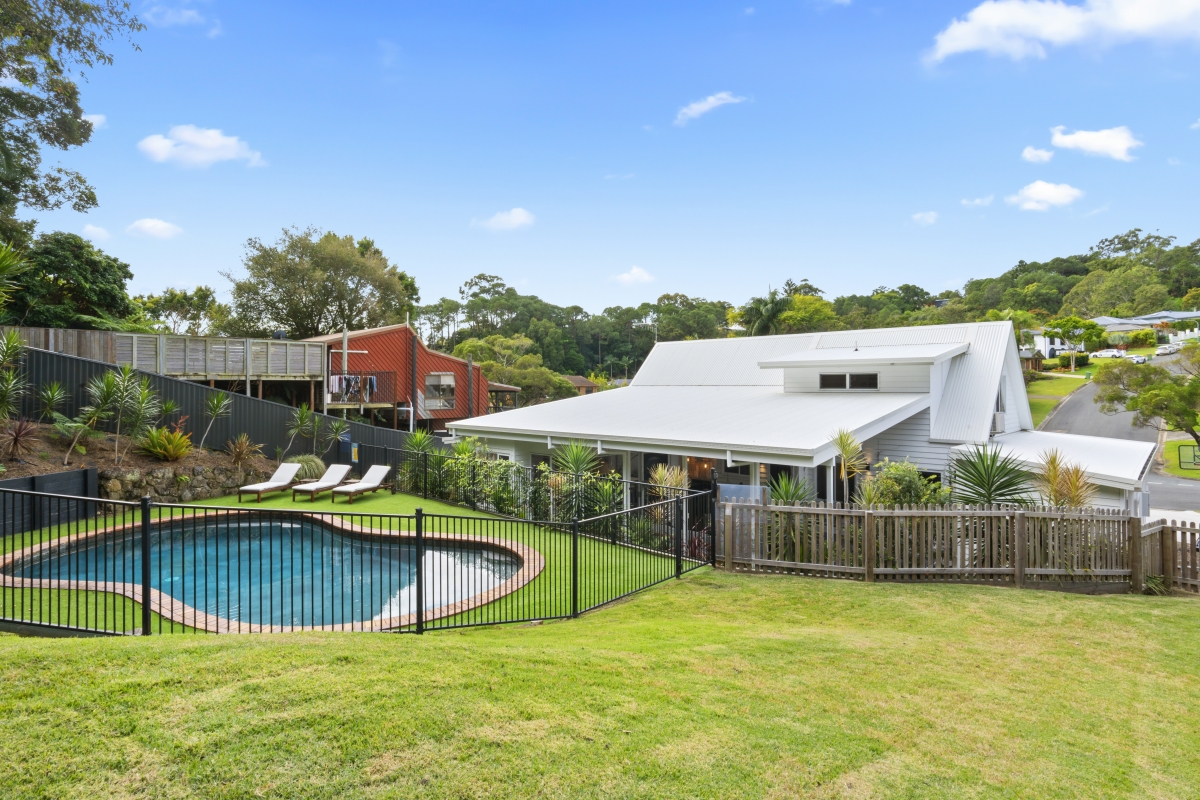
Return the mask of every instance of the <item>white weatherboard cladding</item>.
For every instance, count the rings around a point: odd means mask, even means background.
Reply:
[[[862,367],[851,365],[842,369],[831,366],[815,367],[794,367],[784,368],[784,392],[806,392],[831,391],[819,389],[819,375],[830,373],[874,373],[879,375],[879,392],[925,393],[930,391],[930,366],[921,364],[904,364],[892,366],[866,366]]]
[[[923,471],[944,472],[950,464],[952,446],[948,444],[931,442],[929,437],[930,415],[928,410],[924,410],[875,437],[872,443],[872,454],[873,462],[879,461],[886,457],[892,461],[901,461],[908,460],[918,465]]]

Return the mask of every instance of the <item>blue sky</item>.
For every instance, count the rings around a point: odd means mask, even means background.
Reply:
[[[416,277],[425,302],[454,294],[463,280],[481,271],[497,274],[524,292],[594,311],[678,292],[738,303],[788,279],[808,278],[832,296],[911,281],[935,292],[1033,260],[1084,251],[1099,238],[1139,226],[1190,241],[1200,236],[1195,204],[1200,147],[1200,0],[932,2],[608,2],[599,4],[403,2],[337,6],[313,3],[233,3],[216,0],[137,7],[148,28],[136,37],[142,52],[116,45],[116,66],[94,70],[83,90],[85,111],[105,117],[89,145],[55,159],[82,171],[99,191],[100,207],[85,215],[64,211],[41,215],[40,229],[81,232],[133,266],[135,293],[205,283],[226,292],[222,271],[237,271],[247,238],[274,239],[285,225],[372,237],[390,259]]]

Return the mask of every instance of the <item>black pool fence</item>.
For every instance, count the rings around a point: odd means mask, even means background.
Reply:
[[[569,618],[713,562],[712,527],[689,523],[689,504],[683,495],[568,522],[479,515],[337,513],[283,509],[136,503],[14,490],[0,492],[0,623],[112,634],[281,632],[303,630],[421,632],[433,629]],[[6,521],[20,518],[36,505],[49,523],[35,530],[20,530]]]

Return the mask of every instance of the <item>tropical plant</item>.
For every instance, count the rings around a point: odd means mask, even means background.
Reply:
[[[59,382],[53,381],[40,387],[37,393],[37,403],[40,421],[48,417],[52,418],[57,409],[65,403],[69,395]]]
[[[62,437],[71,439],[64,456],[63,466],[69,466],[69,460],[73,451],[85,456],[87,449],[80,442],[84,439],[104,439],[104,433],[96,429],[97,424],[107,417],[107,413],[90,406],[86,406],[80,410],[80,414],[73,419],[55,411],[52,415],[53,423],[56,432]]]
[[[350,427],[346,420],[335,418],[328,422],[324,429],[322,436],[324,443],[324,447],[322,451],[322,455],[326,454],[334,443],[342,439]]]
[[[878,506],[882,505],[882,494],[877,483],[873,477],[868,475],[865,479],[859,482],[857,488],[854,498],[854,503],[861,507],[865,507]]]
[[[174,403],[165,406],[153,391],[148,377],[143,377],[132,385],[124,396],[118,412],[118,416],[125,429],[127,441],[124,451],[119,451],[119,440],[116,447],[122,456],[127,454],[130,448],[144,437],[146,433],[164,414],[172,412],[175,408]]]
[[[200,442],[199,447],[203,449],[205,440],[216,420],[231,413],[232,405],[232,395],[224,392],[213,391],[206,395],[204,402],[205,416],[209,419]]]
[[[781,318],[791,307],[791,298],[786,295],[781,295],[778,290],[770,289],[765,297],[751,298],[741,310],[741,318],[747,334],[751,336],[767,335],[778,333],[783,324]]]
[[[286,463],[297,463],[302,466],[296,476],[296,480],[315,480],[320,478],[325,472],[327,468],[325,463],[319,457],[309,454],[300,454],[286,458]]]
[[[834,432],[832,443],[839,456],[839,473],[843,486],[843,496],[848,501],[850,497],[850,490],[849,485],[852,478],[865,472],[867,468],[867,459],[862,450],[860,443],[850,430],[843,428]]]
[[[190,438],[191,434],[165,427],[148,427],[138,443],[138,447],[141,452],[163,461],[176,461],[186,456],[192,452],[193,446]]]
[[[886,458],[882,461],[874,465],[874,475],[862,484],[873,484],[867,491],[874,502],[869,504],[887,507],[902,505],[939,505],[948,501],[950,492],[943,488],[936,477],[927,477],[922,475],[917,465],[908,461],[893,462]]]
[[[29,420],[22,418],[11,423],[0,432],[0,452],[4,453],[6,458],[14,459],[33,454],[37,450],[38,440],[38,429],[36,424]]]
[[[422,429],[418,429],[409,434],[405,441],[405,449],[417,453],[425,453],[434,451],[437,446],[435,439],[428,431]]]
[[[25,344],[17,330],[11,328],[0,337],[0,369],[15,369],[19,364],[25,350]]]
[[[770,494],[772,503],[776,505],[801,505],[811,503],[815,498],[815,493],[810,483],[806,480],[793,478],[790,472],[780,472],[770,484]]]
[[[1041,457],[1038,470],[1034,474],[1032,483],[1045,503],[1051,506],[1062,508],[1079,508],[1089,506],[1096,496],[1098,489],[1087,477],[1086,469],[1082,465],[1068,462],[1057,449],[1044,451]]]
[[[288,452],[298,435],[304,438],[309,438],[312,434],[314,424],[318,424],[314,412],[310,410],[307,403],[303,402],[293,410],[292,419],[286,430],[289,436],[288,446],[284,450],[284,455]]]
[[[253,457],[261,454],[262,445],[253,442],[245,432],[234,439],[226,441],[226,450],[234,467],[240,469]]]
[[[594,448],[583,442],[573,440],[564,444],[556,446],[554,454],[554,466],[556,470],[574,475],[592,474],[598,470],[600,460]]]
[[[25,395],[27,384],[19,371],[14,368],[0,370],[0,420],[5,420],[10,418],[18,412],[21,398]]]
[[[6,307],[14,294],[20,288],[20,284],[16,279],[28,270],[30,265],[16,250],[7,243],[0,243],[0,312]]]
[[[951,466],[952,495],[956,501],[974,505],[1006,504],[1027,505],[1031,500],[1029,492],[1029,474],[1019,461],[1012,456],[1002,454],[1000,447],[977,445],[964,454],[956,455]]]

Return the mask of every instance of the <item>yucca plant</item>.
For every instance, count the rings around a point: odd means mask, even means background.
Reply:
[[[349,429],[349,422],[343,419],[335,418],[327,423],[322,434],[324,445],[322,455],[327,454],[329,450],[335,442],[338,442]]]
[[[815,496],[812,486],[806,480],[793,478],[790,473],[784,472],[777,475],[770,485],[769,489],[772,503],[778,505],[790,505],[811,503]]]
[[[25,395],[27,385],[22,376],[15,368],[0,370],[0,420],[9,419],[18,412],[21,398]]]
[[[319,457],[309,454],[299,454],[286,459],[286,463],[299,463],[301,467],[296,477],[297,480],[315,480],[320,478],[325,472],[327,468],[326,464]]]
[[[436,443],[433,436],[429,432],[422,429],[418,429],[409,434],[405,441],[405,449],[418,453],[424,453],[431,452],[436,449]]]
[[[48,417],[52,418],[54,414],[68,399],[69,395],[59,382],[53,381],[41,386],[37,393],[37,403],[40,421]]]
[[[232,405],[232,395],[222,392],[213,391],[206,396],[204,402],[205,412],[208,422],[199,444],[199,448],[203,449],[206,438],[216,420],[231,413]]]
[[[15,369],[19,364],[26,346],[17,330],[11,329],[0,337],[0,369]]]
[[[143,439],[146,433],[166,413],[172,413],[177,408],[173,402],[168,405],[163,404],[153,391],[148,377],[143,377],[133,385],[125,396],[119,415],[125,428],[128,441],[122,455],[126,455],[132,446]],[[188,447],[190,452],[191,446],[189,438]]]
[[[98,423],[107,417],[107,413],[90,406],[85,406],[75,418],[69,418],[57,412],[52,415],[55,430],[60,435],[71,440],[64,457],[63,466],[69,466],[69,460],[73,451],[85,456],[87,450],[81,442],[85,439],[104,439],[104,433],[96,429]]]
[[[138,442],[138,447],[141,452],[163,461],[176,461],[186,456],[192,452],[193,446],[190,438],[191,434],[165,427],[149,427]]]
[[[14,459],[33,454],[37,450],[38,440],[38,426],[31,421],[23,418],[10,422],[0,433],[0,450],[7,459]]]
[[[284,455],[289,451],[297,435],[307,439],[312,433],[315,415],[309,408],[307,403],[302,402],[293,412],[292,419],[286,431],[289,436],[289,442],[284,451]]]
[[[555,469],[559,471],[579,475],[590,474],[596,472],[600,464],[600,460],[594,448],[583,442],[573,440],[564,444],[556,446],[553,460]]]
[[[6,243],[0,243],[0,311],[6,306],[14,293],[20,288],[20,284],[16,279],[30,268],[30,264],[12,247]]]
[[[1014,457],[1002,454],[999,447],[977,445],[968,452],[955,457],[951,466],[953,498],[959,502],[975,505],[1003,504],[1028,505],[1031,500],[1028,487],[1030,479],[1028,472]]]
[[[878,484],[874,478],[868,475],[865,479],[859,482],[854,498],[854,503],[862,507],[867,507],[880,505],[882,499]]]
[[[1075,508],[1089,506],[1097,493],[1097,487],[1087,479],[1085,467],[1068,462],[1057,449],[1052,449],[1044,452],[1041,457],[1039,468],[1034,474],[1032,482],[1044,501],[1049,505],[1061,508]]]
[[[850,499],[849,483],[851,479],[867,471],[867,459],[862,450],[861,445],[851,431],[845,428],[836,430],[832,439],[832,443],[839,456],[839,473],[843,486],[843,496],[848,503]]]

